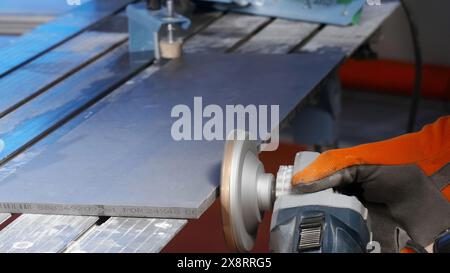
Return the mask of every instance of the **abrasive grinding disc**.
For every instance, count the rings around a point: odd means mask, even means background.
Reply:
[[[220,197],[222,208],[222,221],[225,237],[228,247],[232,250],[240,252],[249,252],[253,247],[259,224],[261,221],[263,211],[258,204],[257,189],[258,178],[265,177],[264,168],[258,157],[257,141],[247,140],[228,140],[225,147],[224,157],[222,163]]]

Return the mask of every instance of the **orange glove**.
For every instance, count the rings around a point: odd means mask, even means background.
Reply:
[[[425,126],[420,132],[405,135],[384,141],[367,144],[354,147],[327,151],[319,156],[312,164],[302,171],[295,174],[292,183],[294,188],[302,192],[312,192],[334,187],[345,190],[352,189],[358,192],[358,196],[364,202],[384,206],[394,221],[417,243],[424,247],[432,243],[435,237],[450,226],[450,115],[441,118],[433,124]]]

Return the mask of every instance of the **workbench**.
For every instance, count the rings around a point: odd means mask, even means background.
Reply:
[[[4,76],[13,72],[18,74],[11,82],[0,82],[0,86],[16,86],[24,79],[33,77],[34,85],[20,86],[13,95],[2,97],[0,104],[0,123],[8,124],[11,115],[21,122],[38,117],[40,113],[30,106],[40,100],[56,98],[50,92],[79,72],[86,77],[98,69],[90,67],[126,45],[128,36],[123,26],[124,18],[123,10],[130,1],[117,0],[103,12],[89,15],[80,19],[69,27],[57,33],[48,33],[49,28],[44,26],[39,30],[28,34],[7,47],[0,47],[0,54],[4,56],[0,62],[0,75]],[[229,53],[250,54],[254,53],[275,54],[297,54],[303,52],[320,52],[328,50],[339,50],[349,57],[374,34],[382,24],[400,5],[396,2],[387,2],[380,6],[365,6],[360,25],[347,27],[327,26],[318,24],[223,12],[209,11],[194,14],[192,18],[193,24],[183,49],[188,53]],[[0,213],[0,252],[158,252],[188,223],[187,219],[141,218],[85,216],[70,215],[16,214]],[[86,99],[80,109],[72,109],[65,117],[61,117],[56,121],[43,121],[38,128],[29,128],[26,134],[18,136],[17,146],[12,150],[5,152],[0,159],[0,182],[12,173],[19,172],[22,165],[26,165],[28,158],[33,159],[33,154],[26,151],[38,142],[46,141],[45,136],[77,116],[82,115],[88,118],[90,108],[101,103],[102,99],[114,99],[114,95],[122,93],[132,88],[134,84],[149,77],[160,68],[152,65],[132,71],[120,71],[120,79],[104,87],[109,90]],[[32,65],[55,72],[53,78],[27,72]],[[47,24],[68,25],[68,20],[74,17],[75,10]],[[69,53],[73,56],[51,66],[44,65]],[[75,91],[64,100],[79,100],[83,96]],[[328,76],[336,82],[336,70]],[[212,195],[205,208],[212,203],[216,195]],[[338,115],[339,109],[334,109],[332,115]],[[0,134],[8,128],[0,128]],[[94,24],[103,19],[103,24]],[[44,41],[36,44],[37,40]]]

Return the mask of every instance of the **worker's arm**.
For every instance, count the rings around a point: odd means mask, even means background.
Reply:
[[[360,197],[367,202],[384,205],[401,228],[405,230],[413,240],[424,247],[432,244],[436,237],[450,226],[450,116],[441,118],[434,123],[426,126],[419,132],[405,135],[388,140],[344,149],[331,150],[322,154],[307,168],[300,172],[295,174],[292,182],[295,189],[304,192],[313,192],[333,187],[344,188],[351,186],[361,191]]]

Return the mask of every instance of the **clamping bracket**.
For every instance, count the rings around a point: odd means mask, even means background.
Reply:
[[[179,24],[184,29],[188,29],[192,22],[187,18],[179,14],[176,14],[172,17],[168,17],[167,8],[163,7],[158,10],[150,10],[144,2],[128,5],[126,11],[128,19],[129,35],[129,51],[133,54],[146,54],[153,52],[156,59],[160,59],[159,36],[158,34],[163,25],[172,24]]]

